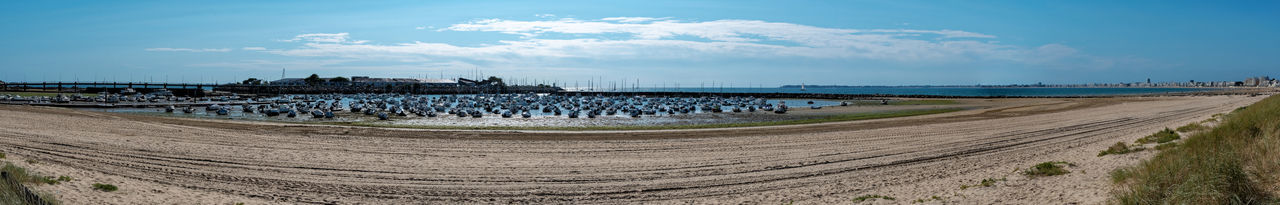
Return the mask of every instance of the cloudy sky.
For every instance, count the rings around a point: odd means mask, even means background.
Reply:
[[[0,5],[0,81],[137,81],[230,82],[252,77],[272,79],[305,75],[446,78],[495,75],[514,80],[570,82],[640,80],[645,86],[691,86],[715,82],[738,87],[795,84],[883,85],[1132,82],[1151,78],[1156,81],[1206,81],[1235,80],[1254,75],[1280,75],[1280,4],[1269,2],[1234,3],[1097,1],[810,1],[806,2],[720,1],[575,1],[533,2],[419,1],[339,2],[308,1],[264,3],[253,1],[163,2],[86,1],[80,2],[10,1]]]

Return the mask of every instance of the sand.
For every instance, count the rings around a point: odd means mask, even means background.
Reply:
[[[897,201],[873,200],[864,203],[907,203],[920,198],[929,203],[997,203],[1001,204],[1066,203],[1096,204],[1105,201],[1110,187],[1106,172],[1117,167],[1135,164],[1152,152],[1096,157],[1097,152],[1118,141],[1128,142],[1166,127],[1175,127],[1256,102],[1266,96],[1188,96],[1073,99],[972,99],[990,105],[986,108],[933,115],[860,121],[768,127],[692,130],[626,131],[455,131],[373,128],[171,118],[28,106],[0,106],[0,148],[12,161],[47,175],[66,175],[78,178],[74,183],[35,187],[56,194],[67,204],[102,204],[357,203],[390,204],[453,203],[629,203],[816,204],[849,203],[855,197],[866,194],[890,195]],[[1026,178],[1014,171],[1043,161],[1068,161],[1079,165],[1063,176]],[[86,185],[101,182],[120,185],[120,192],[95,192]],[[983,178],[1006,178],[994,186],[960,189],[961,185],[976,184]],[[39,161],[36,165],[25,164],[24,159]]]

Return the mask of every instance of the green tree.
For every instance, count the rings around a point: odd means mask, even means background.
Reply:
[[[481,84],[497,86],[505,86],[505,84],[503,81],[503,79],[495,76],[490,76],[489,78],[484,80],[479,83]]]
[[[346,83],[351,81],[347,78],[339,76],[340,77],[335,77],[329,80],[329,82],[338,83]]]
[[[252,85],[261,84],[262,82],[262,80],[255,78],[249,78],[246,80],[242,81],[242,84],[247,84]]]
[[[317,74],[313,74],[308,77],[304,79],[304,83],[305,82],[310,85],[315,85],[326,82],[326,80],[322,78],[320,78]]]

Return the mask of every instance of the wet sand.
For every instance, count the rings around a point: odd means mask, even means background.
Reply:
[[[47,175],[76,175],[77,183],[36,187],[54,193],[69,204],[106,204],[344,203],[404,204],[409,203],[752,203],[843,204],[864,193],[894,196],[899,201],[872,201],[868,203],[901,203],[938,196],[946,203],[1101,203],[1108,192],[1107,170],[1134,163],[1145,153],[1096,158],[1096,152],[1115,142],[1132,140],[1166,127],[1175,127],[1256,102],[1266,96],[1196,96],[1059,99],[965,99],[984,104],[983,108],[941,114],[860,121],[766,127],[681,130],[617,131],[462,131],[376,128],[160,117],[29,106],[0,106],[0,149],[16,163]],[[1065,176],[1029,179],[1010,174],[1016,168],[1024,168],[1043,161],[1069,161],[1081,165]],[[960,185],[976,183],[983,178],[1004,176],[1009,180],[992,187],[960,189]],[[119,185],[120,191],[108,193],[92,191],[86,184],[107,182]],[[16,159],[34,159],[40,163],[31,165]]]

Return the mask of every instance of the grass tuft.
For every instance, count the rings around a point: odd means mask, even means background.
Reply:
[[[1101,151],[1097,156],[1100,157],[1107,155],[1125,154],[1128,153],[1141,151],[1146,149],[1138,145],[1133,146],[1135,147],[1131,147],[1123,142],[1118,142],[1111,146],[1106,150]]]
[[[867,194],[869,195],[865,195],[854,198],[853,201],[854,203],[861,202],[871,199],[877,199],[892,200],[896,200],[896,198],[888,196],[885,196],[873,194]]]
[[[966,189],[972,187],[989,187],[994,186],[996,182],[1004,181],[1008,181],[1007,180],[1006,178],[998,178],[1000,179],[992,178],[988,178],[981,180],[980,183],[973,185],[961,185],[961,190]]]
[[[97,190],[107,192],[112,192],[118,190],[118,189],[115,185],[107,184],[96,183],[92,185],[95,190]]]
[[[1139,144],[1158,143],[1164,143],[1179,139],[1180,139],[1180,135],[1176,132],[1166,127],[1165,129],[1151,135],[1139,139],[1135,142]]]
[[[1030,168],[1023,172],[1023,174],[1034,177],[1047,176],[1053,176],[1066,174],[1071,172],[1063,168],[1063,165],[1070,166],[1076,166],[1072,163],[1061,161],[1052,161],[1050,162],[1046,162],[1040,163]]]

